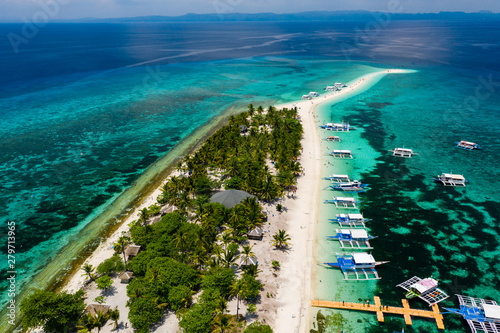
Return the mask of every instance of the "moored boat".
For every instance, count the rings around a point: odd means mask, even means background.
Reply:
[[[406,296],[407,299],[410,299],[418,297],[426,302],[431,306],[444,300],[449,297],[445,292],[438,288],[438,281],[432,278],[426,278],[422,279],[416,276],[415,276],[410,279],[397,285],[407,291]]]
[[[393,153],[393,156],[403,157],[406,158],[410,158],[415,155],[419,155],[412,150],[413,149],[403,148],[396,148],[392,150],[389,151]]]
[[[331,153],[332,156],[338,158],[348,158],[352,159],[353,157],[352,152],[349,150],[333,150]]]
[[[337,268],[341,269],[344,275],[344,279],[349,280],[367,280],[380,279],[377,272],[375,271],[375,267],[384,264],[389,261],[376,261],[372,255],[368,253],[347,253],[345,254],[336,254],[337,259],[337,263],[325,263],[326,265]]]
[[[369,185],[361,183],[359,180],[353,180],[352,182],[342,183],[338,183],[340,184],[329,186],[333,189],[336,190],[340,190],[346,192],[354,192],[361,193],[366,192],[365,188]]]
[[[354,214],[337,214],[336,219],[330,219],[328,220],[338,222],[341,227],[358,228],[365,228],[365,226],[364,222],[369,221],[370,221],[370,219],[366,219],[362,214],[356,213]]]
[[[354,127],[349,125],[351,124],[343,122],[341,123],[328,123],[324,125],[320,125],[321,128],[328,130],[335,131],[339,131],[348,132],[351,130],[357,129]]]
[[[463,140],[461,141],[456,143],[456,147],[467,150],[474,150],[483,149],[476,143],[471,142],[467,141],[463,141]]]
[[[333,203],[339,208],[355,209],[356,207],[357,209],[356,204],[361,202],[354,198],[348,197],[334,197],[333,200],[327,200],[323,203]]]
[[[327,140],[325,141],[341,142],[341,140],[339,136],[330,136],[324,140]]]
[[[334,236],[327,236],[328,239],[338,240],[340,243],[342,248],[345,249],[363,250],[372,249],[370,245],[369,240],[376,238],[376,237],[368,235],[367,231],[364,229],[336,229],[337,234]]]
[[[333,174],[329,176],[324,178],[324,179],[329,180],[332,182],[337,182],[335,183],[342,182],[350,182],[349,176],[347,175]]]
[[[464,177],[463,175],[448,173],[444,173],[440,175],[435,179],[433,180],[441,182],[444,186],[458,186],[465,187],[467,182],[468,182]]]
[[[479,332],[484,333],[496,333],[500,332],[500,307],[496,301],[460,295],[456,295],[459,301],[460,309],[443,308],[448,311],[443,313],[451,313],[461,315],[467,322],[472,332],[475,333]]]

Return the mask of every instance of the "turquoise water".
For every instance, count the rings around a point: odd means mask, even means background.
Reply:
[[[395,285],[415,275],[422,277],[432,276],[439,279],[441,288],[452,297],[440,304],[451,307],[458,306],[454,293],[500,300],[498,257],[500,252],[498,220],[499,216],[499,171],[496,167],[500,156],[498,109],[500,99],[498,94],[491,94],[486,98],[479,98],[474,89],[482,83],[479,78],[433,67],[411,74],[387,76],[366,92],[334,105],[325,105],[318,109],[319,122],[346,120],[361,130],[340,134],[342,143],[323,142],[324,162],[324,173],[347,173],[369,184],[371,189],[358,197],[363,201],[359,208],[366,217],[373,219],[368,225],[369,233],[379,237],[371,242],[375,259],[391,261],[377,270],[382,278],[379,282],[344,282],[340,272],[322,267],[322,262],[335,261],[334,253],[339,251],[337,244],[324,239],[324,235],[333,235],[337,225],[329,223],[326,219],[338,213],[334,207],[323,205],[318,226],[318,236],[315,296],[324,299],[358,302],[379,295],[384,304],[399,306],[405,292]],[[385,324],[378,324],[375,316],[333,311],[320,310],[330,324],[328,332],[391,332],[405,327],[403,317],[388,317]],[[466,188],[444,188],[432,180],[437,174],[450,171],[462,174],[471,182]],[[469,327],[458,317],[445,315],[446,332],[469,332]],[[414,318],[412,327],[405,328],[405,332],[438,332],[433,322]],[[325,147],[352,150],[355,160],[339,161],[325,155],[330,150]],[[420,154],[412,159],[394,158],[387,150],[402,146],[413,149]],[[465,151],[454,147],[454,141],[468,140],[480,143],[485,148],[481,151]],[[411,300],[410,306],[426,309],[428,305],[418,300]],[[333,197],[332,191],[324,190],[321,198]],[[320,136],[325,137],[332,133],[320,131]]]
[[[267,57],[200,63],[137,67],[95,74],[69,84],[60,85],[40,91],[0,99],[0,109],[4,116],[0,133],[0,144],[3,153],[0,158],[0,208],[4,212],[1,222],[16,221],[18,234],[17,252],[18,289],[22,290],[35,274],[41,271],[63,246],[80,240],[79,233],[126,189],[132,187],[140,174],[187,136],[196,134],[197,129],[228,109],[242,110],[250,103],[267,105],[295,100],[309,90],[317,90],[339,79],[352,79],[369,66],[311,59]]]

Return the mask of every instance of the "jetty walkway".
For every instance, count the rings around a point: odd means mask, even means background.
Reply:
[[[379,296],[374,296],[374,304],[355,303],[347,302],[338,302],[316,300],[312,300],[312,307],[320,307],[350,310],[359,311],[376,312],[377,318],[379,322],[384,322],[384,313],[399,315],[403,315],[405,320],[406,325],[412,325],[412,321],[411,316],[435,319],[438,329],[445,329],[443,321],[443,317],[439,310],[438,305],[434,304],[432,307],[432,311],[415,309],[411,309],[407,300],[402,298],[403,307],[386,306],[382,305]]]

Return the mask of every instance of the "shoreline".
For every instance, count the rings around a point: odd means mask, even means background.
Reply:
[[[387,74],[403,74],[413,72],[409,70],[386,69],[359,77],[349,82],[347,87],[340,91],[325,94],[311,100],[304,100],[293,103],[280,104],[275,108],[292,107],[297,107],[302,120],[302,124],[304,128],[304,136],[302,143],[304,150],[301,159],[301,164],[306,173],[298,181],[297,198],[304,196],[301,206],[298,202],[290,211],[291,219],[288,223],[288,232],[291,237],[292,247],[298,247],[299,251],[291,251],[287,263],[283,268],[281,273],[289,276],[288,283],[282,283],[279,294],[276,299],[280,305],[281,311],[277,312],[276,324],[273,328],[275,333],[308,332],[311,325],[311,300],[313,275],[313,262],[316,242],[317,224],[320,206],[321,174],[323,160],[321,152],[322,148],[318,130],[317,117],[315,111],[317,106],[326,102],[339,102],[357,95],[367,90],[374,85]],[[294,326],[296,313],[299,317],[299,324]],[[302,221],[305,213],[307,217],[307,222]],[[305,227],[308,233],[302,232]],[[302,277],[301,281],[297,281],[298,277]],[[294,240],[299,234],[298,241]],[[308,150],[310,154],[305,155]],[[291,289],[295,293],[290,293]]]
[[[103,245],[107,244],[114,235],[125,226],[128,228],[127,223],[137,213],[135,208],[139,205],[141,208],[160,190],[168,176],[174,171],[175,164],[183,158],[197,150],[205,141],[209,137],[225,124],[228,118],[240,109],[230,106],[223,113],[211,119],[210,123],[205,124],[196,131],[188,135],[184,138],[167,153],[144,171],[136,180],[135,185],[126,189],[74,236],[71,239],[78,239],[84,236],[88,241],[75,244],[70,242],[58,251],[55,256],[41,271],[37,273],[16,297],[20,303],[29,292],[35,289],[40,289],[58,292],[63,291],[68,291],[68,287],[75,278],[79,277],[81,268],[87,261],[102,250]],[[20,323],[16,321],[17,325],[13,326],[4,321],[0,325],[0,331],[11,332],[17,331]],[[74,292],[81,288],[77,288]]]
[[[359,77],[350,82],[348,87],[340,91],[325,94],[312,100],[306,100],[276,105],[277,109],[297,106],[304,127],[303,152],[300,162],[307,173],[298,179],[297,198],[304,196],[303,200],[294,201],[286,198],[285,203],[292,203],[293,207],[283,217],[290,214],[293,218],[285,220],[286,228],[292,239],[292,249],[283,264],[280,276],[287,276],[277,291],[274,307],[282,310],[276,313],[274,328],[275,332],[305,332],[309,323],[312,264],[320,192],[321,150],[315,115],[314,113],[316,106],[325,102],[341,101],[365,91],[387,74],[411,72],[406,70],[382,70]],[[139,178],[137,183],[151,171],[158,170],[154,177],[134,188],[137,195],[125,206],[119,207],[120,222],[108,223],[105,234],[102,233],[103,226],[96,233],[102,240],[92,248],[85,248],[89,244],[82,245],[78,257],[71,260],[71,268],[63,278],[56,279],[53,268],[57,259],[53,260],[34,280],[45,272],[53,274],[46,284],[50,285],[49,290],[74,292],[84,286],[85,278],[79,273],[84,262],[96,266],[115,252],[111,247],[122,232],[129,229],[128,224],[137,218],[137,212],[142,208],[155,203],[164,182],[173,172],[175,162],[198,149],[201,144],[219,128],[224,125],[232,110],[230,107],[223,115],[217,117],[215,125],[206,124],[196,132],[204,132],[201,136],[192,134],[182,140],[174,149],[145,171]],[[290,320],[290,313],[298,314],[299,321],[298,326],[295,320]],[[303,228],[299,223],[306,224],[307,232],[303,233]],[[84,230],[95,224],[95,218]],[[309,150],[314,152],[311,156],[304,154]],[[181,151],[180,155],[170,154],[174,151]],[[64,270],[64,266],[59,265],[59,272]],[[306,223],[303,214],[308,214]],[[111,205],[116,203],[127,190]],[[299,291],[291,294],[290,290]],[[165,165],[162,170],[162,161]]]

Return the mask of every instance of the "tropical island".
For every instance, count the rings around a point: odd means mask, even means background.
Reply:
[[[23,300],[21,305],[23,330],[42,329],[46,332],[109,332],[113,331],[136,332],[265,332],[298,330],[303,331],[309,328],[310,288],[314,234],[320,188],[321,149],[314,112],[315,106],[324,102],[349,98],[367,89],[387,74],[407,73],[401,70],[382,70],[361,77],[349,83],[346,89],[327,93],[315,99],[264,108],[249,105],[248,110],[233,116],[197,149],[177,164],[176,169],[149,198],[142,203],[122,226],[94,252],[60,292],[36,290]]]

